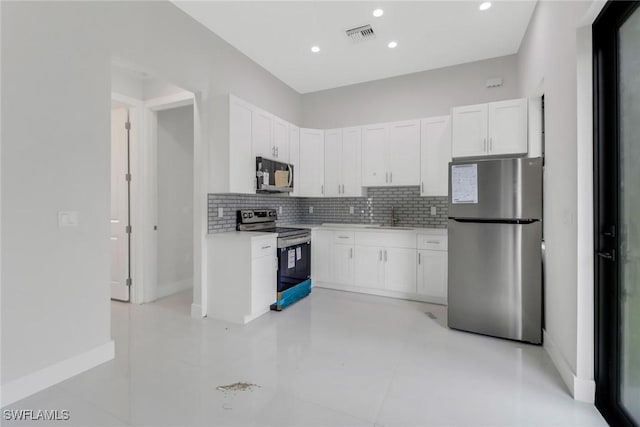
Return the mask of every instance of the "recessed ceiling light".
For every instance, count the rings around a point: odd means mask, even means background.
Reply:
[[[479,10],[484,11],[488,9],[492,6],[492,3],[490,2],[484,2],[480,4],[479,9]]]
[[[384,12],[383,9],[375,9],[373,12],[373,16],[375,17],[379,17],[383,16]]]
[[[320,50],[319,46],[313,46],[312,45],[311,50],[313,53],[318,53]]]
[[[397,47],[397,42],[393,41],[392,41],[388,43],[388,48],[393,48]]]

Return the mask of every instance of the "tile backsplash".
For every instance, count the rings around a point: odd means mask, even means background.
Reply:
[[[301,223],[370,223],[392,225],[392,206],[394,213],[396,226],[417,227],[446,228],[448,211],[448,197],[419,197],[419,187],[407,186],[409,187],[373,187],[366,190],[367,195],[362,197],[320,198],[296,198],[285,195],[260,195],[208,194],[208,232],[213,233],[236,230],[236,210],[248,208],[282,208],[282,213],[278,213],[278,224]],[[218,217],[218,207],[223,207],[223,217]],[[431,215],[431,207],[436,207],[436,215]],[[354,213],[350,215],[350,207],[354,207]],[[313,213],[309,213],[309,207],[313,207]]]

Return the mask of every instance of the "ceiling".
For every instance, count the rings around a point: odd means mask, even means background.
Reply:
[[[535,6],[535,1],[493,1],[492,7],[484,12],[479,10],[480,1],[389,1],[385,2],[353,1],[173,1],[177,6],[298,92],[305,93],[516,53],[520,45]],[[345,29],[371,23],[376,34],[376,39],[355,43],[345,36]],[[371,14],[375,8],[383,8],[384,16],[376,18]],[[391,40],[399,43],[394,50],[386,46]],[[320,46],[320,53],[311,53],[310,48],[314,45]]]

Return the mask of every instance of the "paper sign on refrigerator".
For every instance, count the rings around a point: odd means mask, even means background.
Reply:
[[[477,164],[465,164],[461,165],[451,165],[451,193],[452,203],[455,204],[471,203],[476,204],[478,203],[478,179]]]

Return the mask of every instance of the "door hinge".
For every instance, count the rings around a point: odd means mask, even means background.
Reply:
[[[127,278],[125,282],[126,286],[130,287],[131,285],[132,287],[132,280],[131,278]]]
[[[126,130],[130,130],[131,128],[131,124],[128,120],[125,124],[125,128]]]
[[[130,173],[127,173],[125,176],[126,181],[129,182],[132,180],[132,177]]]
[[[132,232],[132,227],[131,225],[127,225],[125,231],[127,234],[131,234]]]

